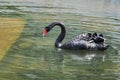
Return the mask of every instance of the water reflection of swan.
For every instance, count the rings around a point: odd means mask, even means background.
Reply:
[[[96,51],[98,52],[94,51],[84,51],[86,50],[82,51],[78,51],[68,50],[64,50],[58,51],[58,49],[56,49],[58,56],[60,60],[60,61],[64,61],[64,57],[66,56],[72,59],[72,60],[81,61],[92,61],[93,60],[94,61],[99,59],[100,60],[104,62],[107,54],[106,53],[102,53],[102,55],[100,50],[100,52]]]
[[[75,60],[87,61],[91,61],[91,60],[99,57],[99,59],[100,57],[102,61],[105,61],[105,55],[101,54],[103,55],[93,54],[95,53],[91,54],[87,54],[83,56],[78,55],[80,56],[76,55],[71,55],[71,57],[74,61]]]
[[[104,38],[102,34],[97,35],[99,34],[97,33],[87,33],[76,36],[76,37],[64,44],[61,44],[61,43],[63,40],[65,36],[66,32],[65,26],[62,24],[58,22],[55,22],[51,24],[44,28],[43,35],[44,37],[47,33],[48,32],[49,32],[53,27],[58,26],[61,28],[61,32],[57,39],[56,38],[55,47],[65,49],[75,49],[79,50],[83,49],[81,50],[85,49],[89,50],[87,49],[92,50],[106,50],[108,47],[108,45],[104,43]]]

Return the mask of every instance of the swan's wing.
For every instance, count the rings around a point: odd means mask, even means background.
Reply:
[[[78,41],[85,40],[83,41],[93,42],[97,43],[104,42],[104,36],[102,34],[94,33],[83,33],[85,34],[81,34],[76,36],[69,41]]]
[[[94,42],[90,42],[83,40],[80,41],[75,41],[71,42],[71,41],[66,43],[61,46],[61,48],[68,49],[75,49],[79,50],[77,49],[82,50],[83,49],[84,51],[84,49],[97,50],[104,50],[108,48],[110,46],[104,43],[102,43],[98,44]]]
[[[89,41],[93,38],[88,34],[90,33],[83,33],[85,34],[81,34],[76,36],[69,41],[79,41],[84,40],[85,41]]]

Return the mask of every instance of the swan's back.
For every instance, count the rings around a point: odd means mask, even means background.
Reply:
[[[83,33],[85,34],[78,35],[76,36],[66,43],[62,45],[62,48],[71,49],[87,49],[87,47],[86,47],[88,43],[89,40],[91,39],[87,33]]]
[[[103,43],[105,42],[98,43],[96,43],[91,39],[94,37],[90,36],[93,34],[89,33],[83,33],[85,34],[77,35],[77,36],[73,38],[69,41],[61,46],[61,48],[68,49],[86,49],[95,50],[102,49],[100,50],[104,49],[103,50],[107,48],[107,45]]]
[[[85,34],[81,34],[76,36],[69,41],[74,42],[75,41],[76,42],[77,41],[78,42],[82,40],[86,41],[90,41],[92,39],[91,35],[93,34],[87,33],[83,33]]]

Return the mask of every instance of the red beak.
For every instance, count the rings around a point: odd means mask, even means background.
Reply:
[[[43,36],[46,36],[47,32],[47,30],[45,28],[43,31]]]

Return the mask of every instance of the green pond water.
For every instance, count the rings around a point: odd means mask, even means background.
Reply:
[[[26,22],[24,29],[21,35],[11,47],[4,57],[0,62],[0,80],[120,80],[120,0],[0,0],[0,15],[1,17],[16,18],[21,18],[25,20]],[[42,32],[45,26],[49,25],[49,24],[53,22],[56,21],[64,23],[67,29],[67,33],[63,43],[69,40],[74,36],[82,33],[91,32],[98,32],[104,34],[106,38],[106,43],[110,45],[110,46],[107,50],[103,51],[88,51],[80,50],[76,51],[68,50],[63,50],[59,51],[58,49],[54,48],[54,42],[60,31],[60,29],[56,27],[45,37],[42,36]]]

